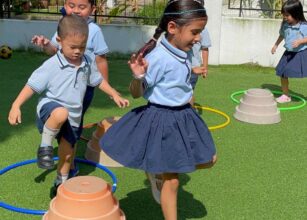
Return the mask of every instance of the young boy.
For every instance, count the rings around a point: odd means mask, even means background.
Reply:
[[[52,169],[54,166],[52,141],[56,137],[59,143],[58,154],[59,158],[55,183],[56,187],[68,179],[68,174],[74,154],[74,145],[79,138],[82,130],[80,126],[82,114],[83,100],[87,86],[99,86],[99,89],[103,91],[109,95],[119,107],[125,107],[129,105],[128,100],[122,98],[118,95],[117,91],[110,87],[108,83],[102,78],[95,63],[88,57],[84,55],[88,34],[88,26],[86,21],[81,17],[74,15],[69,15],[62,18],[59,23],[57,40],[62,48],[56,54],[43,63],[43,65],[33,72],[25,86],[21,91],[13,103],[8,118],[10,125],[16,125],[21,123],[21,106],[35,93],[41,94],[37,108],[37,125],[39,130],[42,134],[42,140],[37,152],[37,161],[38,167],[45,169]]]
[[[90,16],[94,13],[96,9],[94,4],[94,0],[65,0],[64,9],[63,7],[61,11],[64,16],[74,14],[79,16],[86,20],[89,29],[89,33],[84,54],[88,56],[93,60],[95,60],[98,70],[101,74],[106,82],[108,82],[108,65],[106,55],[109,51],[108,47],[105,41],[104,36],[100,27],[96,24]],[[56,39],[58,33],[56,32],[53,37],[51,41],[47,38],[41,35],[36,35],[32,38],[32,42],[36,45],[42,48],[46,53],[50,55],[54,55],[61,47],[58,43]],[[95,87],[88,85],[84,98],[83,103],[82,117],[81,119],[80,128],[82,131],[83,123],[83,119],[85,114],[93,99],[94,95],[94,91]],[[78,169],[73,162],[70,173],[71,177],[78,173]]]
[[[194,44],[192,49],[188,54],[189,60],[191,61],[192,67],[192,72],[190,80],[193,89],[194,91],[198,78],[198,76],[202,75],[205,79],[208,73],[208,65],[209,47],[211,47],[211,42],[210,38],[209,33],[206,27],[205,27],[203,31],[201,33],[201,39],[199,43]],[[194,97],[193,95],[191,102],[192,105],[194,105]]]

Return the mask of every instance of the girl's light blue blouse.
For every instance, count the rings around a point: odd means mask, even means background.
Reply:
[[[292,47],[292,43],[296,40],[298,39],[302,39],[307,37],[307,23],[305,22],[301,22],[293,26],[289,25],[287,22],[283,22],[280,29],[280,35],[284,38],[285,42],[285,44],[284,46],[288,52],[289,51],[298,52],[306,49],[307,48],[307,44],[300,45],[299,47],[295,48]]]
[[[192,87],[190,83],[191,71],[191,65],[187,58],[187,53],[171,45],[164,36],[161,41],[152,52],[149,53],[145,58],[149,64],[145,78],[144,83],[145,90],[144,94],[144,98],[153,103],[168,106],[181,106],[186,104],[190,101],[193,92]]]

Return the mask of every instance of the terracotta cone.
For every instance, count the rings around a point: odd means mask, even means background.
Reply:
[[[255,89],[250,89],[246,91],[238,106],[236,106],[236,110],[234,114],[234,117],[239,120],[245,122],[257,124],[272,124],[277,123],[281,121],[280,112],[277,107],[277,104],[271,91],[265,89],[261,89],[253,88]]]
[[[49,209],[43,217],[42,220],[113,220],[126,220],[124,213],[119,209],[119,203],[116,198],[114,198],[112,194],[110,185],[106,183],[103,179],[97,177],[91,176],[78,176],[70,179],[58,187],[57,196],[51,201]]]
[[[97,125],[97,129],[93,132],[91,140],[88,142],[87,147],[85,154],[85,159],[90,160],[108,167],[122,167],[122,165],[115,161],[111,158],[100,148],[99,144],[99,140],[112,125],[119,120],[120,117],[111,117],[104,119],[100,122]]]

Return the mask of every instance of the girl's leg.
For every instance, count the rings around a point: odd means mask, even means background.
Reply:
[[[177,220],[177,196],[179,185],[179,179],[178,174],[174,173],[166,173],[164,174],[163,175],[163,184],[161,192],[161,206],[162,210],[165,220]]]
[[[283,94],[287,95],[288,97],[289,95],[289,82],[288,78],[284,77],[281,77],[281,86]]]
[[[283,94],[280,97],[276,98],[276,101],[279,103],[286,103],[291,101],[291,97],[289,95],[289,82],[288,78],[284,77],[281,77],[281,86]]]

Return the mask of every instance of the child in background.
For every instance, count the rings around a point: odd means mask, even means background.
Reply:
[[[201,41],[194,44],[192,50],[188,52],[188,56],[192,66],[192,72],[190,81],[193,89],[194,91],[197,82],[200,75],[204,78],[207,76],[208,72],[208,63],[209,51],[209,47],[211,47],[211,41],[209,33],[207,28],[205,27],[203,31],[201,33]],[[191,104],[193,107],[195,100],[194,95],[191,100]],[[207,18],[205,18],[206,24],[207,22]]]
[[[105,81],[108,82],[108,65],[106,55],[109,51],[109,50],[104,39],[104,37],[100,27],[96,24],[90,16],[94,13],[96,9],[94,4],[94,0],[65,0],[64,8],[61,11],[64,16],[68,15],[75,14],[83,18],[87,21],[89,29],[89,34],[86,46],[85,55],[89,56],[93,60],[95,60],[99,71],[102,75]],[[51,41],[43,36],[35,35],[32,40],[33,43],[41,47],[48,54],[53,55],[60,47],[56,39],[58,33],[56,32],[53,37]],[[83,126],[83,121],[84,115],[91,103],[94,96],[94,89],[96,88],[89,85],[87,88],[86,93],[84,97],[82,115],[80,126],[81,130]],[[71,175],[73,176],[78,173],[78,169],[73,162],[71,169]]]
[[[130,87],[133,97],[139,97],[143,92],[143,97],[148,100],[148,104],[137,108],[128,113],[110,127],[100,141],[101,148],[112,158],[124,166],[143,170],[151,176],[155,174],[162,175],[163,181],[160,198],[163,215],[166,220],[177,220],[177,194],[179,186],[179,174],[192,172],[199,168],[211,167],[216,161],[216,149],[209,130],[206,125],[189,103],[192,97],[193,91],[190,83],[191,71],[191,65],[188,60],[187,54],[196,42],[200,41],[200,34],[205,26],[206,11],[199,0],[170,0],[167,5],[163,15],[152,39],[141,49],[137,55],[132,55],[129,64],[135,78]],[[165,32],[160,44],[156,45],[156,40]]]
[[[69,15],[62,18],[59,23],[57,40],[61,47],[56,54],[43,63],[43,65],[33,72],[25,86],[21,91],[13,103],[9,115],[8,120],[11,125],[16,125],[21,123],[21,106],[35,93],[41,94],[37,107],[37,125],[39,130],[42,135],[42,139],[37,152],[37,161],[38,167],[45,169],[51,169],[54,167],[52,142],[55,137],[59,143],[58,153],[59,159],[57,169],[57,177],[55,181],[55,188],[68,179],[68,175],[73,157],[73,149],[74,145],[79,138],[82,130],[79,129],[82,115],[83,101],[87,86],[99,86],[99,89],[103,91],[113,98],[114,102],[120,107],[125,107],[130,103],[126,100],[121,98],[115,90],[103,79],[98,71],[95,63],[88,57],[84,55],[88,34],[88,25],[84,19],[75,15]]]
[[[286,50],[283,55],[276,68],[276,74],[281,77],[281,85],[283,94],[275,100],[279,103],[284,103],[291,102],[291,98],[289,94],[289,82],[288,78],[298,78],[307,77],[307,24],[306,20],[304,16],[303,7],[299,0],[289,0],[284,3],[282,7],[281,12],[283,16],[283,21],[280,30],[280,34],[271,51],[274,55],[278,46],[284,38],[285,44],[284,46]]]

